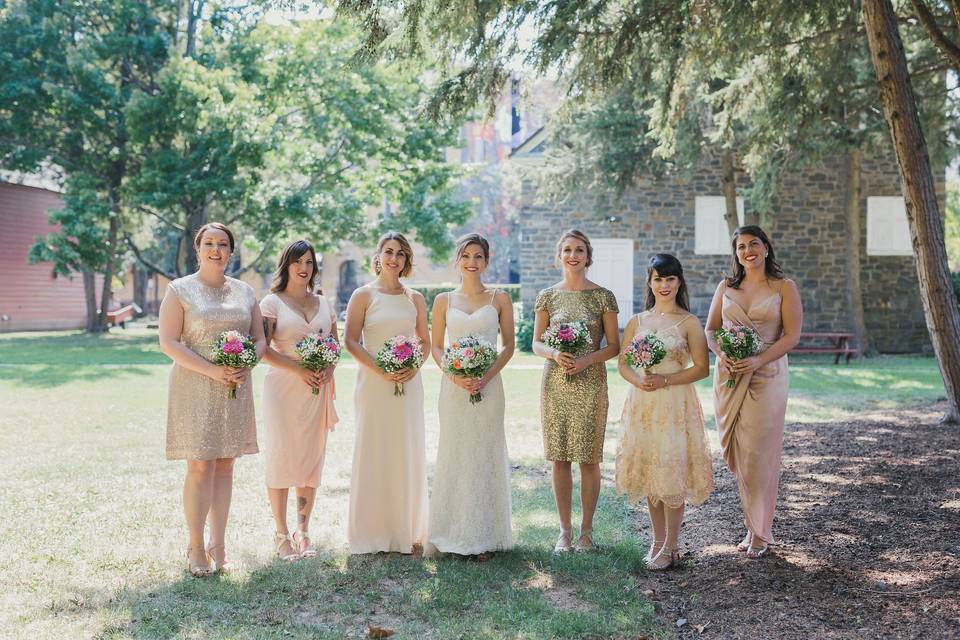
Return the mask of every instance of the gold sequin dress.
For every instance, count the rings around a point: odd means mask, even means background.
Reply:
[[[600,463],[602,456],[608,407],[606,363],[595,363],[569,379],[560,366],[548,359],[544,366],[541,391],[541,416],[546,460],[582,463]],[[581,352],[573,354],[578,357],[600,349],[604,333],[602,317],[606,313],[618,313],[618,307],[614,294],[606,288],[600,287],[581,291],[565,291],[549,288],[539,292],[535,305],[536,311],[547,311],[551,323],[583,321],[588,328],[591,339]]]
[[[644,498],[662,502],[673,509],[688,503],[698,505],[703,503],[714,488],[712,460],[704,424],[702,409],[693,383],[672,385],[650,392],[629,385],[621,419],[622,431],[616,458],[616,485],[618,492],[626,494],[632,502],[639,502]],[[663,361],[651,368],[652,373],[666,375],[682,371],[692,365],[689,346],[679,327],[687,318],[664,328],[657,328],[653,315],[648,311],[638,315],[637,335],[653,332],[663,341],[667,354]]]
[[[233,458],[258,452],[256,433],[252,382],[237,387],[236,398],[230,398],[227,386],[204,375],[174,364],[169,379],[166,448],[166,459],[210,460],[220,458]],[[253,289],[242,281],[230,277],[222,287],[210,287],[202,283],[195,273],[173,281],[168,285],[183,308],[183,326],[181,343],[208,361],[211,357],[211,350],[218,334],[227,330],[237,330],[247,334],[251,333],[252,310],[257,301]]]

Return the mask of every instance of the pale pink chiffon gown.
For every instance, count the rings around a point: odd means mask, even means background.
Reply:
[[[404,384],[404,395],[394,396],[394,383],[360,365],[355,392],[356,431],[351,483],[348,534],[350,552],[356,554],[383,552],[412,553],[414,545],[422,545],[427,541],[428,521],[428,502],[424,423],[424,399],[421,374]],[[374,359],[386,340],[398,335],[416,336],[416,306],[406,294],[390,295],[372,290],[372,297],[365,314],[362,336],[364,348]]]
[[[324,462],[327,433],[333,429],[338,420],[334,405],[334,380],[321,387],[317,395],[312,394],[311,389],[295,372],[271,366],[265,377],[263,398],[265,431],[266,483],[268,488],[319,487]],[[308,334],[316,332],[325,335],[330,333],[334,318],[331,306],[325,298],[321,297],[319,310],[309,322],[274,294],[269,294],[260,303],[262,316],[276,320],[276,327],[271,344],[273,349],[295,360],[300,360],[295,349],[297,343]]]
[[[737,479],[747,529],[767,543],[774,542],[772,528],[778,494],[786,406],[789,389],[788,361],[786,355],[752,372],[736,377],[736,387],[730,388],[725,385],[731,374],[722,366],[715,367],[714,390],[716,417],[724,460]],[[744,309],[724,292],[722,303],[722,319],[724,324],[738,324],[756,329],[763,342],[763,350],[777,341],[783,333],[780,292],[776,292],[753,303],[749,309]]]

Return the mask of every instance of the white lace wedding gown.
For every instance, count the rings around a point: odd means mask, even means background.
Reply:
[[[512,548],[510,472],[504,429],[504,396],[501,376],[497,375],[482,391],[482,401],[470,404],[468,393],[443,376],[439,400],[440,437],[430,505],[428,554],[439,552],[469,555]],[[481,336],[496,346],[499,329],[498,310],[489,303],[471,314],[449,307],[446,313],[447,344],[469,334]]]

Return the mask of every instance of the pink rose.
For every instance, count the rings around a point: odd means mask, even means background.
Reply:
[[[413,351],[409,344],[404,342],[396,345],[394,349],[394,353],[401,361],[406,360],[412,356]]]
[[[244,348],[243,343],[238,341],[227,341],[223,346],[223,352],[231,354],[239,354],[243,352]]]
[[[467,358],[471,358],[475,355],[475,351],[471,348],[468,348],[463,351],[463,355]]]

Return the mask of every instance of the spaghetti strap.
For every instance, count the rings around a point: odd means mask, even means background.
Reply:
[[[492,306],[494,306],[495,299],[498,292],[498,289],[494,288],[492,291],[491,298],[489,304]]]
[[[686,315],[680,320],[670,327],[668,328],[676,328],[678,327],[691,317],[694,317],[694,314],[690,313]]]

